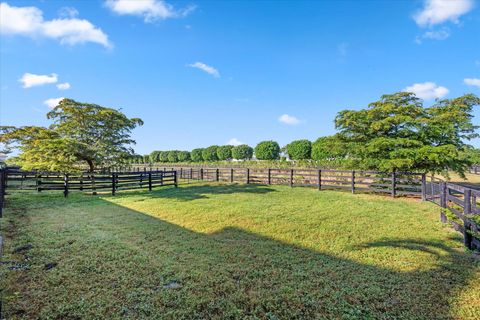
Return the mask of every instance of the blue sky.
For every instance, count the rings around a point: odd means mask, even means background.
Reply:
[[[0,25],[0,121],[2,125],[48,125],[45,115],[52,103],[61,96],[121,109],[129,116],[142,118],[146,124],[134,131],[137,153],[148,153],[154,150],[186,149],[226,143],[232,139],[254,146],[258,141],[273,139],[283,145],[295,139],[307,138],[311,140],[334,133],[334,117],[339,110],[362,108],[382,95],[406,89],[417,92],[429,106],[437,98],[451,98],[470,92],[480,95],[480,3],[472,0],[390,1],[236,1],[186,1],[130,0],[90,1],[2,1]],[[475,122],[479,123],[480,113],[477,109]]]

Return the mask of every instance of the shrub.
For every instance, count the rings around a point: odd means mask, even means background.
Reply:
[[[218,146],[214,145],[207,148],[205,148],[202,152],[202,156],[205,162],[206,161],[214,161],[218,160],[217,153]]]
[[[232,156],[234,159],[241,160],[248,160],[252,158],[253,154],[253,148],[245,144],[241,144],[243,145],[239,145],[232,148]]]
[[[190,159],[190,152],[186,151],[178,151],[177,154],[178,161],[183,162],[189,161]]]
[[[226,146],[222,146],[218,147],[217,152],[217,156],[219,160],[228,160],[232,158],[232,150],[233,146],[229,145],[224,145]]]
[[[203,156],[203,148],[196,148],[198,149],[193,149],[190,154],[192,162],[200,162],[204,161]]]
[[[178,162],[178,151],[174,150],[172,151],[168,151],[168,153],[167,157],[169,162]]]
[[[168,151],[161,151],[159,155],[160,162],[168,162]]]
[[[312,143],[308,140],[297,140],[292,142],[286,146],[286,150],[288,155],[291,160],[298,160],[311,159],[311,157]]]
[[[257,159],[262,160],[275,160],[279,159],[280,149],[280,148],[277,142],[273,141],[261,141],[263,142],[258,143],[256,147],[255,148],[255,155]]]

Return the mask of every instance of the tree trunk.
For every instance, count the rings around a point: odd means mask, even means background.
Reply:
[[[94,172],[94,164],[92,160],[88,159],[85,161],[88,163],[89,167],[89,172]]]

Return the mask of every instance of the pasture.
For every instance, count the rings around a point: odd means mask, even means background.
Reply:
[[[1,273],[5,316],[10,319],[34,318],[55,319],[236,319],[477,319],[480,312],[480,262],[463,248],[460,235],[439,221],[439,208],[430,203],[408,198],[392,199],[386,196],[275,186],[197,182],[153,191],[125,191],[113,196],[106,194],[95,196],[73,193],[66,199],[59,193],[45,192],[24,196],[17,194],[9,196],[1,231],[6,237]]]

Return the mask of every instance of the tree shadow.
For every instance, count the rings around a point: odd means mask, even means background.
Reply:
[[[60,286],[49,287],[49,291],[35,290],[32,296],[45,314],[57,319],[74,318],[86,311],[99,317],[107,312],[109,318],[154,319],[362,319],[453,319],[451,300],[467,283],[475,271],[473,258],[442,243],[415,239],[387,239],[359,245],[351,250],[362,250],[367,257],[371,250],[386,248],[387,259],[401,258],[397,250],[420,251],[438,262],[429,269],[417,269],[402,271],[354,260],[280,241],[235,227],[227,227],[209,234],[196,232],[150,215],[108,202],[114,209],[116,219],[112,222],[112,210],[104,210],[98,213],[95,235],[102,234],[96,242],[89,228],[77,235],[79,251],[72,251],[71,247],[57,250],[54,259],[58,266],[47,276],[64,269],[73,270]],[[263,188],[232,186],[228,187],[192,186],[187,195],[178,195],[181,200],[201,199],[210,192],[257,192]],[[29,299],[24,299],[18,306],[27,315],[35,318],[39,315],[30,313]],[[81,225],[91,226],[91,221],[79,220],[74,230],[82,230]],[[26,280],[22,291],[29,291],[33,284]],[[44,280],[43,275],[30,281],[35,282]],[[65,241],[64,235],[59,234],[57,239]],[[90,295],[93,290],[101,295]],[[108,303],[103,300],[105,296],[109,297]],[[13,312],[10,305],[8,312]]]
[[[183,184],[181,188],[167,188],[163,187],[154,189],[149,193],[145,193],[145,190],[132,191],[127,193],[117,193],[116,197],[128,197],[132,195],[148,195],[149,198],[155,198],[174,199],[182,201],[188,201],[200,199],[208,199],[210,194],[233,194],[237,193],[258,194],[264,194],[277,191],[265,185],[255,184],[198,184],[196,183],[191,185]]]

